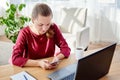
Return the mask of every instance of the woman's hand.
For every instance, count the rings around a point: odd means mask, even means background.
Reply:
[[[39,64],[42,69],[49,70],[56,68],[57,65],[51,65],[51,63],[47,60],[43,59],[45,60],[41,60],[40,59]]]
[[[57,63],[57,65],[60,60],[56,57],[54,57],[51,63]]]
[[[53,66],[57,66],[61,60],[60,60],[56,57],[55,56],[50,64]]]

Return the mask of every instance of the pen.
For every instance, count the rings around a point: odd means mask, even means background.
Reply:
[[[23,75],[25,79],[26,80],[28,80],[26,76],[24,75]]]

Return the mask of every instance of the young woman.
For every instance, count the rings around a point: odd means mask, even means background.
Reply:
[[[55,56],[54,57],[52,62],[55,62],[64,58],[65,58],[69,57],[70,51],[70,47],[69,49],[68,45],[62,35],[56,24],[51,22],[53,15],[51,10],[49,6],[43,3],[38,3],[38,5],[37,3],[33,9],[32,14],[32,22],[33,24],[29,26],[25,27],[24,28],[20,30],[15,46],[13,47],[12,60],[12,64],[18,66],[22,67],[25,66],[39,66],[44,69],[51,69],[56,68],[57,65],[53,65],[49,63],[51,62],[45,59],[41,59],[44,58]],[[60,52],[54,56],[55,52],[55,45],[56,45],[60,48]],[[39,59],[41,60],[38,60]]]

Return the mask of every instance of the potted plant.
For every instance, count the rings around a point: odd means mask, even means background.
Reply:
[[[24,4],[10,4],[6,3],[8,7],[8,10],[7,8],[5,16],[0,16],[0,25],[5,25],[6,26],[5,30],[5,34],[9,40],[10,39],[14,44],[16,41],[17,37],[20,30],[21,29],[24,27],[25,23],[30,21],[30,18],[22,15],[20,13],[22,10],[26,5]]]

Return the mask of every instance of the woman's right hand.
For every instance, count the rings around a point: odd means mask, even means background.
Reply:
[[[44,59],[42,60],[41,61],[40,59],[39,64],[42,69],[48,70],[53,69],[57,66],[52,66],[48,60]]]
[[[39,63],[40,67],[44,69],[47,69],[48,67],[48,62],[49,64],[48,60],[40,60]]]

